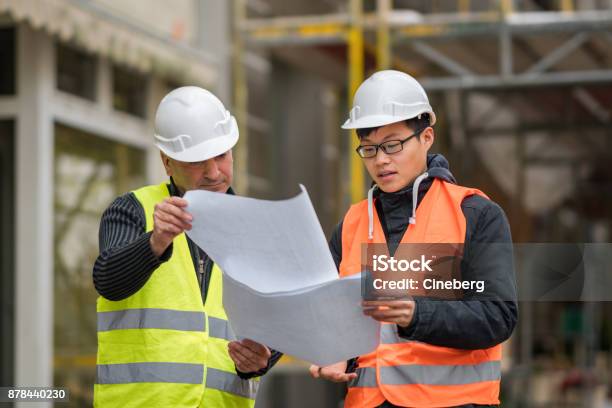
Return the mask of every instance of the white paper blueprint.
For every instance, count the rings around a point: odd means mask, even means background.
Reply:
[[[192,230],[186,233],[224,270],[224,307],[237,338],[249,338],[280,351],[319,365],[326,365],[371,352],[379,342],[379,323],[362,314],[360,277],[339,279],[324,235],[306,191],[302,186],[302,192],[289,200],[267,201],[197,190],[188,192],[184,197],[189,203],[187,210],[193,215]]]

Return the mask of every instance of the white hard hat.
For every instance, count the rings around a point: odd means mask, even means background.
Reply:
[[[239,132],[235,118],[225,108],[220,100],[209,91],[195,86],[184,86],[176,89],[167,94],[161,101],[157,109],[155,120],[155,144],[163,153],[176,160],[186,162],[197,162],[206,160],[224,153],[232,148],[238,140]]]
[[[413,77],[403,72],[392,70],[383,70],[375,73],[362,83],[354,96],[353,105],[349,118],[343,125],[342,129],[357,129],[377,127],[417,117],[424,113],[428,113],[430,117],[430,125],[435,125],[436,117],[423,88]]]

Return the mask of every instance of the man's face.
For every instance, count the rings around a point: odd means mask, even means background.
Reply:
[[[231,185],[233,178],[233,162],[232,151],[230,150],[223,154],[204,161],[191,163],[177,161],[162,153],[161,154],[162,159],[167,175],[172,177],[176,186],[183,195],[186,191],[199,189],[215,192],[221,192],[225,193]]]
[[[401,151],[391,154],[387,154],[379,148],[376,156],[371,158],[362,158],[369,174],[381,190],[385,192],[396,192],[411,184],[416,178],[426,170],[426,161],[427,153],[433,142],[434,138],[433,128],[428,127],[421,133],[420,138],[414,137],[404,143]],[[404,122],[398,122],[379,128],[360,140],[361,145],[375,145],[391,140],[404,140],[417,130],[408,128]]]

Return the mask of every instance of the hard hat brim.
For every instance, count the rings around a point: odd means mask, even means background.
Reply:
[[[228,135],[219,137],[205,141],[182,152],[172,152],[165,148],[161,143],[157,142],[154,144],[165,154],[175,160],[183,162],[198,162],[207,160],[223,154],[233,148],[236,144],[239,138],[239,134],[237,126],[232,126],[232,130]]]
[[[384,126],[414,118],[416,116],[411,114],[411,115],[400,116],[388,115],[370,115],[353,121],[349,118],[341,127],[343,129],[360,129]],[[423,112],[430,114],[430,126],[434,125],[436,121],[436,117],[433,111]]]

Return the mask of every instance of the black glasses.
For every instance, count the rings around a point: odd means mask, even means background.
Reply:
[[[363,158],[371,158],[376,156],[380,148],[386,154],[392,154],[400,152],[403,148],[403,144],[415,137],[425,130],[425,128],[418,130],[406,138],[402,140],[389,140],[377,145],[361,145],[356,148],[356,152]]]

